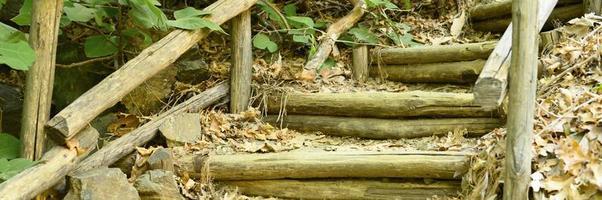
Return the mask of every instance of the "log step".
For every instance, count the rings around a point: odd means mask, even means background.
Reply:
[[[184,154],[175,159],[179,169],[193,177],[201,177],[208,174],[212,179],[220,181],[229,180],[257,180],[335,178],[418,178],[441,179],[459,179],[467,171],[469,158],[472,154],[457,152],[286,152],[282,153],[254,154],[220,155],[209,156]]]
[[[493,1],[489,3],[482,3],[475,6],[470,9],[469,8],[470,18],[473,21],[480,21],[488,19],[507,16],[509,17],[511,14],[512,4],[512,0],[499,0],[497,1]],[[559,0],[556,7],[561,7],[567,5],[575,4],[579,4],[583,2],[582,0]]]
[[[479,59],[481,60],[453,62],[439,63],[417,64],[395,65],[390,65],[372,66],[370,70],[370,76],[375,77],[381,77],[393,81],[397,81],[407,83],[471,83],[475,82],[479,75],[485,64],[485,60]]]
[[[269,115],[263,120],[277,127],[288,128],[299,131],[312,132],[319,131],[325,134],[340,136],[348,136],[375,139],[389,139],[412,138],[446,135],[450,132],[466,130],[468,132],[468,136],[473,137],[481,136],[493,130],[502,126],[501,120],[493,118],[458,118],[436,119],[417,119],[411,120],[389,119],[359,118],[343,117],[321,116],[295,115],[289,115],[283,118],[283,121],[278,121],[278,115]]]
[[[466,61],[470,61],[480,59],[487,59],[495,47],[497,41],[493,41],[489,42],[475,43],[434,46],[426,46],[407,48],[387,48],[373,51],[373,63],[390,64],[414,64],[437,63],[451,62]]]
[[[317,115],[359,117],[384,118],[425,117],[490,117],[497,116],[496,110],[490,108],[486,109],[474,104],[474,95],[470,93],[421,92],[420,91],[398,93],[380,92],[335,93],[305,93],[273,94],[267,97],[267,112],[270,114],[278,114],[284,111],[288,114],[299,115]]]
[[[224,181],[219,183],[229,187],[236,188],[240,192],[246,195],[269,197],[275,197],[291,199],[337,199],[346,200],[350,199],[383,200],[395,199],[414,200],[423,200],[432,198],[433,196],[444,197],[455,196],[459,193],[461,184],[457,181],[435,181],[428,183],[418,180],[401,180],[397,179],[381,180],[353,180],[346,179],[342,180],[266,180],[244,181]]]
[[[580,17],[585,13],[585,7],[581,4],[574,4],[556,8],[553,10],[545,25],[544,26],[544,30],[548,30],[554,28],[554,22],[565,22],[575,18]],[[503,17],[473,22],[472,25],[473,29],[480,31],[496,32],[499,33],[504,32],[512,20],[510,15]]]

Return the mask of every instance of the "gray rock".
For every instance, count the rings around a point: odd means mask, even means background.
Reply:
[[[161,170],[150,170],[145,173],[139,177],[136,181],[135,186],[142,200],[177,200],[184,199],[180,192],[175,179],[173,172]]]
[[[75,175],[69,177],[70,190],[64,199],[65,200],[113,200],[111,199],[120,200],[139,200],[140,198],[135,188],[129,183],[125,174],[116,168],[99,168]]]
[[[198,60],[186,60],[177,62],[176,64],[178,72],[176,77],[178,81],[189,84],[197,84],[201,82],[210,78],[209,65],[200,59]]]
[[[158,148],[150,155],[147,161],[151,170],[160,169],[168,171],[174,171],[174,164],[173,157],[170,150],[168,149],[162,148]]]
[[[180,146],[185,143],[195,143],[201,138],[202,134],[202,128],[200,122],[200,115],[197,113],[182,113],[169,118],[161,125],[159,129],[163,136],[166,138],[168,147]]]

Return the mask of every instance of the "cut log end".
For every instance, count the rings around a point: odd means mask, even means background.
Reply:
[[[475,104],[479,105],[482,107],[490,109],[496,109],[500,106],[505,94],[507,83],[503,80],[490,77],[488,78],[484,78],[480,79],[475,85],[473,90],[475,97]]]

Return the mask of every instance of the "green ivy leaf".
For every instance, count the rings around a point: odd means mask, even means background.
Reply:
[[[86,22],[90,20],[95,17],[96,9],[89,8],[82,5],[78,3],[73,3],[73,7],[69,7],[65,6],[64,11],[67,17],[68,18],[72,21],[81,22]]]
[[[23,4],[19,11],[19,14],[10,20],[21,26],[30,25],[32,16],[31,17],[32,4],[32,0],[24,0]]]
[[[5,180],[7,180],[36,163],[34,162],[23,158],[19,158],[10,160],[10,161],[4,158],[0,158],[0,181]]]
[[[0,41],[0,64],[6,64],[14,69],[21,70],[28,70],[35,60],[35,54],[34,50],[30,47],[28,43],[24,41],[19,41],[15,43],[10,42]]]
[[[178,28],[190,30],[194,30],[204,28],[209,28],[210,30],[217,31],[222,33],[227,34],[220,26],[213,22],[199,17],[192,17],[188,18],[183,18],[175,20],[168,20],[167,23],[170,26]]]
[[[296,16],[297,14],[297,8],[296,4],[288,4],[283,7],[284,14],[287,16]]]
[[[267,50],[272,53],[276,52],[278,49],[278,45],[272,41],[271,40],[267,35],[261,33],[257,33],[253,39],[253,46],[259,49],[262,49]]]
[[[378,43],[378,37],[367,29],[368,28],[362,27],[356,27],[358,28],[353,28],[348,31],[348,33],[352,34],[358,41],[375,44]]]
[[[290,17],[286,17],[291,23],[294,27],[299,28],[312,28],[316,25],[315,24],[312,18],[299,16],[288,16]]]
[[[19,157],[20,153],[21,146],[21,142],[15,137],[11,135],[4,133],[0,133],[0,159],[11,159]]]
[[[25,34],[18,30],[12,27],[7,25],[0,22],[0,41],[15,43],[19,41],[27,41],[27,38]]]
[[[311,36],[309,35],[293,35],[293,41],[305,44],[311,44]]]
[[[186,8],[179,10],[175,11],[174,14],[175,19],[179,19],[195,17],[207,15],[212,14],[208,11],[198,10],[192,7],[186,7]]]
[[[111,36],[111,37],[104,35],[95,35],[87,38],[86,39],[84,43],[84,51],[86,56],[90,58],[92,58],[112,55],[118,51],[117,44],[117,37],[115,36]]]

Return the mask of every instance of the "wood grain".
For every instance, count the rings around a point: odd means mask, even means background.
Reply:
[[[251,34],[251,11],[245,11],[231,20],[232,27],[232,63],[230,79],[231,83],[230,100],[230,113],[238,113],[247,110],[251,93],[252,66],[253,64]]]

